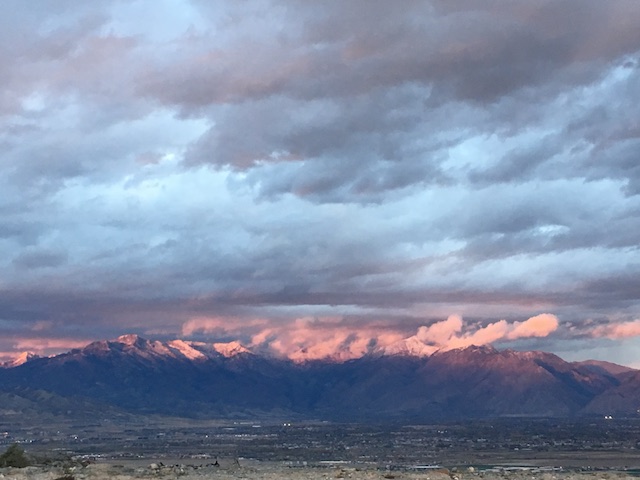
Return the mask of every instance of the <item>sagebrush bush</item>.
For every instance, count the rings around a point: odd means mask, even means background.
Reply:
[[[0,467],[12,467],[23,468],[28,466],[29,462],[26,456],[24,451],[21,447],[16,444],[12,444],[14,445],[9,446],[5,452],[0,456]]]

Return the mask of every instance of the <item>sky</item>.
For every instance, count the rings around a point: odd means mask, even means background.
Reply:
[[[181,338],[209,342],[237,340],[253,349],[296,358],[355,357],[410,340],[428,352],[483,343],[520,350],[546,350],[569,360],[600,359],[640,367],[640,8],[638,0],[432,1],[327,0],[322,2],[169,0],[139,1],[5,0],[0,25],[0,360],[26,350],[49,355],[132,332],[153,339]]]

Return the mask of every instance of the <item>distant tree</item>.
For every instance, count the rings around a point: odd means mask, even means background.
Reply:
[[[29,462],[26,456],[24,451],[21,447],[16,444],[12,444],[14,445],[9,446],[5,452],[0,456],[0,467],[12,467],[23,468],[28,466]]]

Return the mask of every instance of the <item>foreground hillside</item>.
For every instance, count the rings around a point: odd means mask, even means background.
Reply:
[[[499,351],[491,347],[472,347],[436,353],[428,357],[405,355],[370,355],[345,362],[311,361],[300,363],[257,355],[238,344],[204,344],[178,340],[165,343],[128,335],[113,341],[102,341],[50,358],[36,358],[11,368],[0,369],[0,393],[11,407],[0,408],[0,414],[20,414],[22,408],[49,408],[56,411],[92,415],[96,412],[159,414],[196,417],[254,418],[263,416],[357,421],[371,419],[379,421],[412,420],[426,421],[507,416],[560,417],[587,415],[635,415],[640,401],[640,378],[638,372],[604,363],[569,363],[550,353]]]

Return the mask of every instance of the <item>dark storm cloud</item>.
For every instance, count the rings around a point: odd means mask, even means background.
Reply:
[[[482,102],[490,101],[526,86],[563,81],[578,62],[605,61],[636,50],[640,36],[630,18],[639,13],[634,2],[617,2],[611,6],[592,1],[578,9],[574,1],[563,2],[539,2],[533,5],[524,5],[519,2],[502,2],[498,5],[467,6],[456,8],[436,2],[407,2],[401,10],[385,2],[340,2],[322,6],[289,2],[274,2],[270,7],[289,28],[282,30],[280,24],[261,23],[259,28],[247,35],[243,31],[236,48],[226,51],[222,48],[205,50],[212,58],[203,57],[200,50],[194,58],[184,62],[196,71],[181,69],[175,73],[181,81],[172,84],[169,77],[158,76],[160,95],[168,101],[195,106],[285,93],[305,100],[335,96],[348,96],[408,82],[417,82],[452,91],[454,96]],[[240,28],[263,13],[260,3],[249,3],[241,7],[231,28]],[[611,24],[621,29],[612,36]],[[201,88],[185,88],[192,81]],[[599,75],[598,65],[593,65],[592,72]],[[257,39],[266,40],[263,46],[258,45]],[[253,89],[246,82],[254,82]]]
[[[620,309],[627,307],[636,307],[638,300],[638,294],[640,286],[640,273],[638,273],[638,262],[629,266],[629,270],[624,272],[617,276],[610,276],[602,278],[597,278],[584,283],[581,289],[584,296],[588,299],[589,305],[605,309],[617,308]]]
[[[242,30],[265,12],[262,3],[244,5],[241,12],[229,9],[230,23],[219,26],[222,31],[231,31],[232,45],[211,47],[206,36],[189,36],[169,66],[166,59],[142,80],[142,91],[169,105],[181,107],[183,115],[206,115],[214,124],[187,155],[187,161],[250,171],[248,178],[263,196],[289,192],[317,201],[377,201],[385,191],[452,181],[442,167],[452,141],[462,134],[513,136],[512,128],[534,128],[541,117],[557,114],[542,99],[552,99],[570,89],[598,82],[607,69],[637,52],[640,36],[631,19],[640,13],[632,2],[617,2],[611,5],[594,2],[577,9],[574,2],[541,2],[533,5],[511,2],[471,7],[417,1],[400,10],[385,2],[336,4],[330,8],[282,1],[271,6],[275,18],[291,27],[283,31],[280,23],[262,22],[248,35]],[[554,158],[569,146],[559,133],[544,133],[547,138],[530,147],[512,149],[486,171],[472,166],[469,179],[483,182],[528,180],[552,175],[556,168]],[[607,162],[597,157],[598,164],[613,163],[607,174],[592,168],[571,175],[629,177],[627,191],[634,192],[635,171],[622,160]],[[453,108],[466,111],[464,116],[450,113]],[[288,164],[281,168],[268,168],[269,164]],[[609,112],[618,112],[617,106],[606,106]]]

